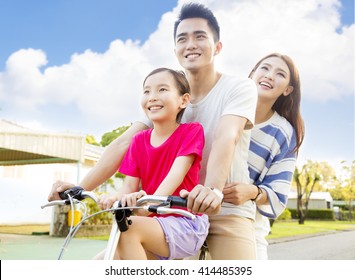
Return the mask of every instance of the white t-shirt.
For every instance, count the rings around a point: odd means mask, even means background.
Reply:
[[[182,122],[198,122],[202,124],[205,134],[205,147],[203,151],[201,166],[200,180],[202,184],[205,180],[207,163],[211,148],[212,143],[218,122],[221,117],[225,115],[234,115],[243,117],[247,119],[247,123],[246,128],[243,132],[236,146],[232,165],[227,182],[231,182],[250,183],[249,174],[247,161],[250,141],[250,130],[253,126],[255,115],[257,96],[256,84],[250,79],[246,79],[240,80],[235,77],[226,75],[222,75],[216,84],[207,95],[207,96],[195,104],[189,104],[183,115]],[[234,214],[252,219],[255,219],[255,204],[249,201],[239,207],[229,203],[223,203],[221,213],[222,215],[229,214]]]

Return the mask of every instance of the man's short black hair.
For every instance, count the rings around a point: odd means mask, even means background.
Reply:
[[[198,3],[190,3],[188,4],[184,4],[181,9],[180,13],[174,25],[174,39],[175,41],[177,29],[182,20],[192,18],[202,18],[207,20],[208,24],[208,25],[211,29],[214,35],[214,41],[217,42],[220,40],[220,28],[217,20],[212,11],[203,5]]]

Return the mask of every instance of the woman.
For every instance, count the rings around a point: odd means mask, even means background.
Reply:
[[[249,199],[255,202],[258,210],[255,223],[258,259],[267,259],[267,244],[266,238],[270,229],[268,218],[276,219],[285,209],[290,188],[297,155],[304,137],[304,125],[300,111],[301,94],[299,73],[292,59],[286,55],[272,53],[261,59],[254,67],[249,76],[257,84],[258,98],[254,129],[252,129],[248,161],[251,184],[227,184],[223,191],[224,201],[239,205]]]

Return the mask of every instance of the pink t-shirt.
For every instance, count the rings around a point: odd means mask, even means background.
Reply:
[[[150,144],[150,140],[152,129],[142,131],[134,136],[126,154],[121,164],[119,171],[124,174],[141,179],[142,189],[149,195],[153,194],[167,175],[175,159],[180,156],[195,155],[195,159],[192,165],[180,186],[175,191],[172,195],[179,195],[180,189],[192,190],[199,182],[199,173],[203,147],[204,147],[204,134],[202,126],[198,123],[188,123],[186,124],[181,124],[165,142],[158,147],[154,147]]]

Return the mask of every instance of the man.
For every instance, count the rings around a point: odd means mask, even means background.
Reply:
[[[174,27],[175,53],[181,66],[184,68],[191,87],[191,103],[184,113],[183,122],[198,121],[204,126],[206,144],[203,152],[200,185],[196,186],[191,193],[181,192],[182,197],[188,196],[188,209],[194,213],[203,212],[210,215],[211,226],[207,240],[212,259],[256,259],[256,253],[253,220],[255,216],[255,206],[250,199],[256,196],[254,188],[250,190],[250,196],[244,204],[237,206],[227,203],[222,203],[223,197],[222,190],[227,182],[249,182],[249,177],[247,161],[250,137],[250,129],[253,125],[257,98],[255,84],[252,80],[246,79],[241,81],[235,78],[222,74],[215,69],[214,57],[220,53],[222,46],[218,22],[212,12],[201,4],[192,3],[183,6]],[[95,167],[87,175],[80,184],[84,189],[91,190],[97,187],[116,172],[119,166],[133,135],[149,126],[149,122],[136,122],[120,137],[110,144]],[[73,185],[62,182],[55,182],[48,200],[57,199],[57,191],[63,191]],[[103,206],[112,205],[113,201],[105,201]]]

